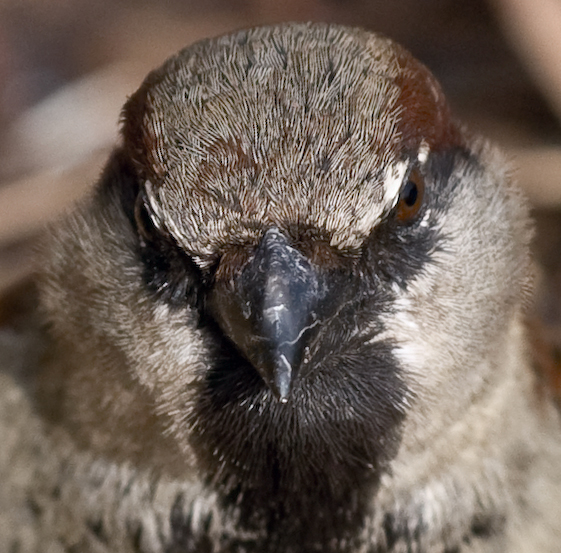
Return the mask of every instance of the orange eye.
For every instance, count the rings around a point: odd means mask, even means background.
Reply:
[[[415,168],[410,174],[401,191],[397,207],[396,214],[397,219],[402,222],[407,222],[412,220],[418,213],[423,202],[425,185],[422,176]]]

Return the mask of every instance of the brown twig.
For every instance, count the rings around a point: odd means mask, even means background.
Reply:
[[[540,88],[561,121],[561,2],[557,0],[492,0],[506,35]]]

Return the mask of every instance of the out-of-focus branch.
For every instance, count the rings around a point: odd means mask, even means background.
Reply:
[[[15,121],[8,135],[9,142],[2,156],[2,166],[4,174],[12,174],[33,173],[47,169],[58,171],[80,164],[91,156],[93,152],[116,142],[118,133],[118,122],[120,109],[126,98],[134,89],[134,83],[141,81],[144,72],[131,63],[118,63],[104,68],[66,86],[27,111]]]
[[[542,147],[540,148],[522,149],[509,152],[513,157],[516,170],[516,178],[524,189],[533,205],[540,208],[561,208],[561,147]]]
[[[20,240],[35,233],[42,227],[60,214],[72,203],[84,195],[100,174],[102,166],[107,156],[107,150],[98,153],[72,169],[48,169],[0,187],[0,245]]]
[[[512,45],[516,49],[552,107],[561,121],[561,2],[557,0],[492,0],[491,4],[495,6],[506,34]]]

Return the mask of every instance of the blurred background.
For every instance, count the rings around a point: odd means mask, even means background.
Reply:
[[[561,366],[561,167],[561,4],[560,0],[331,0],[41,0],[0,0],[0,289],[6,289],[29,274],[32,266],[33,243],[45,225],[94,184],[109,150],[117,139],[119,114],[126,97],[136,89],[147,72],[182,47],[198,39],[249,26],[282,21],[319,20],[360,26],[383,33],[402,43],[437,75],[457,115],[472,128],[495,140],[511,156],[516,175],[533,204],[537,222],[535,245],[538,277],[534,311],[541,348],[553,362],[552,372]]]

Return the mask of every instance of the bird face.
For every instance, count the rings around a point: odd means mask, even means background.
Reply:
[[[80,289],[93,290],[87,301],[73,300],[78,312],[59,325],[82,326],[123,353],[128,370],[152,398],[175,441],[225,499],[253,511],[321,509],[322,500],[358,505],[351,513],[361,513],[380,478],[400,451],[421,451],[456,420],[493,376],[493,356],[518,310],[528,270],[526,209],[505,173],[503,159],[489,145],[470,136],[453,121],[440,88],[428,70],[393,42],[362,31],[319,25],[291,25],[246,31],[189,47],[150,75],[124,108],[123,143],[108,166],[97,194],[68,224],[88,241],[69,240],[67,230],[60,234],[52,274],[79,272]],[[81,260],[77,269],[59,261],[70,255]]]

